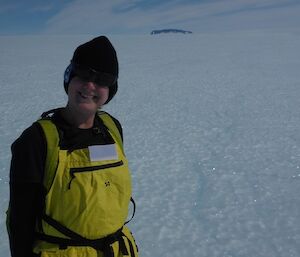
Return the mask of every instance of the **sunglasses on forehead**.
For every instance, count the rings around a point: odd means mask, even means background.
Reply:
[[[105,86],[109,87],[113,86],[116,82],[118,77],[108,73],[97,71],[93,69],[87,67],[81,66],[75,63],[71,63],[67,68],[65,72],[64,78],[64,82],[69,83],[70,77],[71,75],[79,77],[82,80],[88,82],[93,82],[100,86]]]

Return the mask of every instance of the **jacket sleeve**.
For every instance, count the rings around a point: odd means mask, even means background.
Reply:
[[[10,196],[9,207],[7,215],[7,226],[12,257],[33,257],[32,249],[33,245],[36,220],[37,216],[42,209],[43,187],[42,181],[44,169],[44,165],[46,156],[46,143],[43,136],[43,132],[38,124],[34,123],[32,126],[25,130],[21,136],[11,145],[12,155],[10,171]]]

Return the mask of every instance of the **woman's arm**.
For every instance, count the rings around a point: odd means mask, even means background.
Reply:
[[[34,123],[32,126],[25,130],[21,136],[14,142],[11,148],[12,152],[12,157],[10,171],[10,197],[9,208],[7,218],[7,226],[9,237],[11,253],[12,257],[30,257],[34,256],[32,252],[36,222],[38,214],[42,211],[43,199],[43,186],[42,181],[46,155],[46,146],[42,130],[38,124]]]

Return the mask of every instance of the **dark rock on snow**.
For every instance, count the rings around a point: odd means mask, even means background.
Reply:
[[[159,34],[170,33],[179,33],[186,34],[190,34],[193,32],[184,30],[176,29],[163,29],[161,30],[153,30],[151,33],[151,35]]]

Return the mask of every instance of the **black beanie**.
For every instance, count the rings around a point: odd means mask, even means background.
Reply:
[[[85,67],[93,69],[97,71],[102,72],[108,73],[114,76],[118,77],[118,62],[116,52],[113,46],[107,37],[103,36],[99,36],[77,47],[73,55],[71,62],[79,65]],[[109,88],[109,97],[106,103],[110,101],[116,93],[118,89],[118,82],[116,81],[114,85]],[[67,93],[68,86],[70,81],[73,76],[71,72],[68,80],[64,82],[64,86]]]

